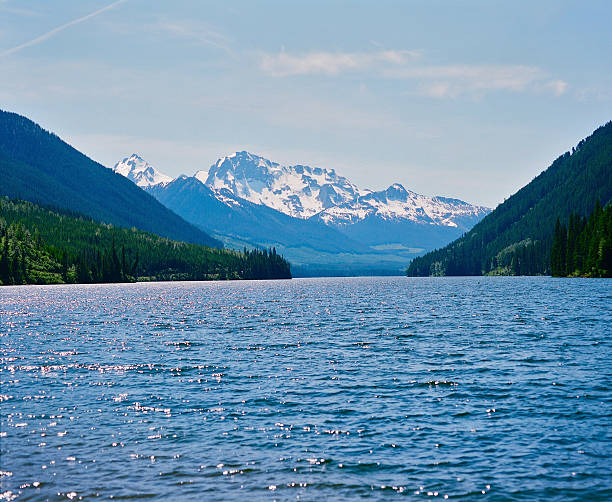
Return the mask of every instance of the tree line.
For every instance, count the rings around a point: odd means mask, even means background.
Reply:
[[[175,240],[222,248],[220,242],[181,218],[142,190],[129,180],[96,162],[63,141],[56,135],[45,130],[24,116],[0,110],[0,195],[16,199],[27,200],[47,207],[51,206],[68,209],[88,216],[97,221],[102,221],[127,228],[134,227]]]
[[[564,277],[569,276],[612,277],[612,205],[608,205],[604,210],[598,202],[588,219],[575,214],[570,215],[567,226],[558,219],[556,221],[550,261],[551,275]]]
[[[0,197],[0,284],[100,283],[119,282],[132,282],[138,280],[217,280],[240,279],[279,279],[291,277],[290,264],[274,248],[266,250],[257,249],[238,251],[212,248],[168,239],[133,228],[129,229],[96,222],[88,217],[52,208],[46,208],[27,202]]]
[[[579,142],[576,147],[557,158],[548,168],[491,212],[467,233],[445,247],[416,258],[408,265],[407,272],[408,276],[455,275],[551,275],[551,255],[557,217],[562,222],[568,222],[571,214],[585,216],[591,213],[598,199],[604,206],[612,201],[612,121],[599,128],[589,137]]]

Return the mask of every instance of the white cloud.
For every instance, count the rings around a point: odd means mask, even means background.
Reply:
[[[520,91],[526,89],[530,84],[540,81],[546,77],[545,73],[537,67],[518,65],[444,65],[440,66],[415,66],[386,71],[385,76],[393,78],[408,79],[416,79],[448,83],[451,87],[455,85],[466,86],[474,90],[491,89],[500,89]]]
[[[577,90],[576,94],[576,98],[581,102],[596,101],[607,101],[612,100],[612,86],[598,87],[600,86],[590,86],[592,87],[587,87]]]
[[[0,11],[5,12],[18,16],[33,17],[37,17],[41,16],[41,13],[35,10],[30,9],[26,9],[11,7],[6,6],[7,1],[0,1]]]
[[[434,82],[426,85],[421,88],[421,94],[431,97],[436,98],[440,98],[455,97],[457,94],[457,90],[451,87],[450,83]]]
[[[125,2],[127,0],[118,0],[104,7],[84,16],[71,21],[53,29],[31,40],[0,53],[0,57],[10,55],[23,49],[40,43],[71,26],[75,25],[90,19],[112,8],[121,3]]]
[[[369,53],[325,52],[312,52],[301,55],[292,55],[283,51],[278,54],[260,54],[260,65],[263,71],[277,77],[296,75],[319,74],[335,75],[347,71],[367,70],[375,67],[389,65],[402,65],[420,54],[416,51],[408,51],[384,50]]]
[[[526,91],[548,91],[559,97],[566,91],[568,84],[561,80],[551,80],[548,74],[537,66],[519,65],[458,64],[446,65],[427,65],[418,60],[419,51],[382,50],[367,53],[325,52],[313,52],[302,54],[290,54],[284,51],[277,54],[260,54],[260,67],[266,73],[275,77],[283,77],[297,75],[322,75],[335,76],[345,72],[369,71],[377,77],[414,81],[419,83],[419,94],[437,98],[455,97],[466,92],[476,92],[496,90],[517,92]]]
[[[538,67],[521,65],[445,65],[437,66],[408,67],[385,72],[385,77],[421,81],[421,93],[428,96],[439,98],[454,97],[468,92],[475,93],[483,91],[505,91],[520,92],[524,91],[551,92],[556,96],[561,96],[566,91],[568,84],[561,80],[550,80],[548,74]]]

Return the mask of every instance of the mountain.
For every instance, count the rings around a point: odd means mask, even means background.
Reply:
[[[134,227],[176,240],[217,247],[222,246],[220,242],[181,218],[123,176],[108,169],[87,157],[53,134],[46,131],[26,117],[0,110],[0,195],[27,200],[49,206],[63,208],[90,216],[95,220],[128,228]]]
[[[172,178],[161,173],[135,153],[115,164],[113,171],[126,177],[132,181],[138,186],[142,188],[172,181]]]
[[[565,226],[573,213],[583,218],[592,212],[598,200],[603,207],[612,202],[612,121],[594,131],[591,136],[579,142],[577,146],[559,157],[542,173],[499,206],[471,229],[467,234],[443,248],[414,259],[408,267],[407,274],[413,276],[448,275],[514,274],[518,275],[549,274],[551,251],[557,218]]]
[[[250,244],[259,243],[266,247],[281,245],[287,247],[307,246],[313,241],[317,242],[315,249],[332,252],[354,251],[363,252],[368,248],[351,241],[341,233],[312,221],[297,219],[263,205],[259,205],[238,197],[225,189],[214,191],[194,177],[181,176],[168,184],[149,187],[148,191],[167,207],[171,207],[190,221],[199,226],[208,228],[213,232],[225,232],[226,237],[232,237],[238,240],[248,238]]]
[[[429,249],[460,236],[472,227],[490,211],[486,208],[472,205],[459,200],[441,197],[428,197],[406,190],[401,184],[395,184],[380,192],[370,192],[354,201],[331,207],[316,215],[317,219],[340,230],[346,235],[363,243],[380,249],[390,245]]]
[[[488,209],[452,199],[419,195],[395,184],[383,191],[362,190],[335,171],[301,165],[284,166],[243,150],[219,159],[207,170],[199,170],[191,177],[182,176],[171,182],[151,182],[144,188],[161,202],[187,220],[215,236],[231,247],[254,246],[275,247],[291,260],[295,274],[314,274],[313,270],[324,274],[398,273],[407,261],[417,254],[448,242],[464,233],[487,213]],[[116,170],[138,182],[133,168],[123,161],[116,166],[127,166]],[[139,157],[135,165],[146,166],[146,162]],[[167,179],[157,172],[155,180]]]
[[[428,197],[405,190],[399,183],[379,192],[360,189],[346,178],[331,170],[300,165],[284,166],[248,152],[242,151],[219,159],[208,171],[206,181],[201,174],[197,177],[213,190],[227,189],[237,196],[257,204],[262,204],[294,217],[305,219],[315,217],[326,224],[344,227],[369,218],[373,216],[380,220],[405,220],[421,223],[451,227],[469,227],[490,211],[486,208],[471,205],[461,201],[439,197]]]
[[[182,176],[169,183],[148,187],[147,191],[153,195],[162,203],[192,223],[223,240],[228,246],[236,248],[249,247],[273,247],[291,261],[293,275],[348,275],[357,270],[366,273],[378,274],[401,270],[402,262],[406,257],[389,256],[372,250],[367,246],[346,236],[337,230],[314,220],[295,218],[265,206],[237,197],[227,189],[212,190],[195,177]]]
[[[395,183],[385,190],[377,192],[370,191],[352,200],[332,206],[320,212],[316,217],[328,224],[343,226],[350,225],[374,217],[380,220],[395,220],[399,219],[464,229],[471,226],[489,212],[487,208],[472,205],[459,200],[441,197],[427,197],[405,189],[402,185]]]
[[[243,151],[219,159],[209,170],[205,184],[215,190],[225,189],[237,196],[255,203],[267,206],[293,217],[305,219],[315,215],[323,210],[347,201],[356,199],[360,194],[359,189],[345,178],[337,175],[335,171],[299,165],[293,166],[283,166],[259,156]]]

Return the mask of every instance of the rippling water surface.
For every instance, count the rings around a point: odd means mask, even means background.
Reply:
[[[1,497],[8,500],[143,498],[209,500],[330,500],[408,498],[531,499],[612,499],[611,377],[612,282],[608,280],[565,280],[545,278],[354,278],[278,281],[0,288],[1,349]]]

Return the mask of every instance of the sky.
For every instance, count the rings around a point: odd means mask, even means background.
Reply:
[[[106,167],[136,152],[166,175],[192,174],[234,151],[246,150],[284,164],[303,164],[334,169],[361,187],[379,190],[397,182],[421,194],[450,196],[492,208],[530,181],[556,158],[612,118],[612,4],[609,0],[451,1],[425,0],[266,1],[54,0],[0,0],[0,108],[27,116]]]

